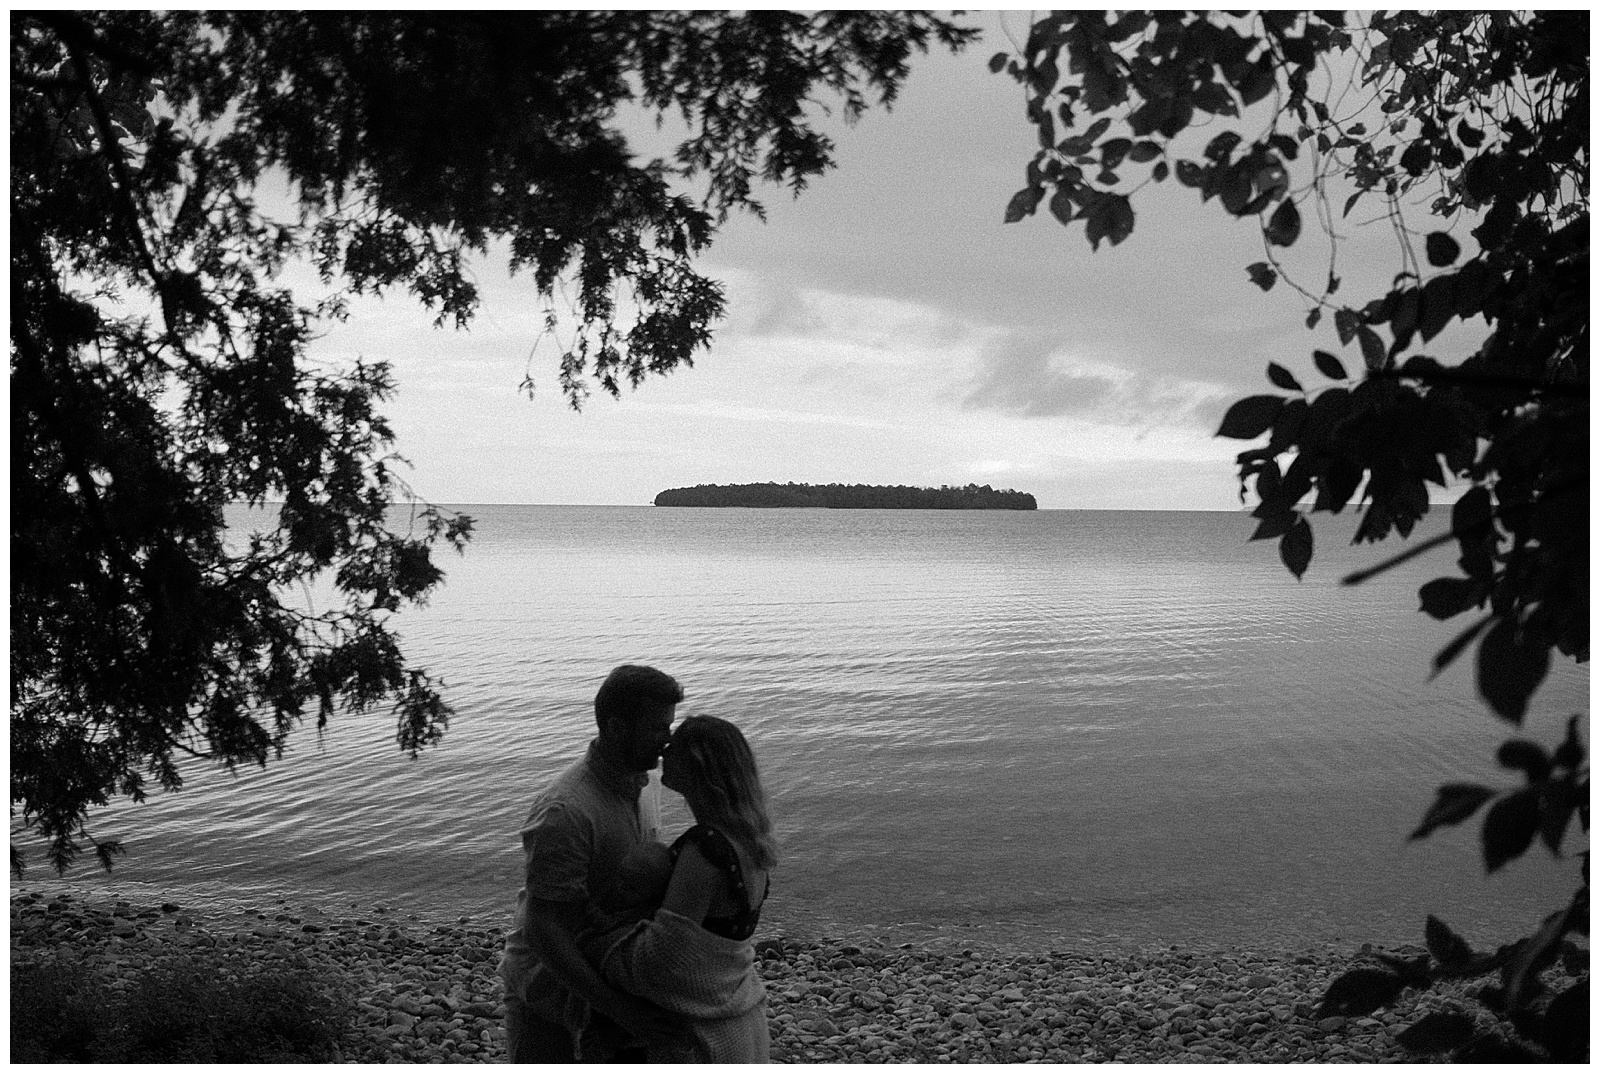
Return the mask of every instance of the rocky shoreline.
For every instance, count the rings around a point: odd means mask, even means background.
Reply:
[[[1325,986],[1361,952],[1328,948],[1294,953],[1183,949],[1026,951],[950,936],[911,941],[870,929],[853,936],[791,936],[767,928],[755,941],[768,996],[775,1062],[1412,1062],[1393,1037],[1425,1010],[1458,1010],[1488,1019],[1459,989],[1405,994],[1395,1007],[1366,1018],[1315,1018],[1312,1011]],[[340,1045],[338,1058],[347,1062],[505,1062],[503,1010],[496,970],[503,928],[471,919],[429,920],[387,906],[291,904],[290,900],[224,909],[66,892],[17,891],[11,897],[11,967],[59,957],[78,961],[117,986],[162,956],[187,949],[219,949],[263,963],[300,961],[344,986],[357,1003],[357,1023]]]

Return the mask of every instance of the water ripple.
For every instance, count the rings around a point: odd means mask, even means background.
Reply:
[[[689,689],[683,713],[713,712],[739,721],[762,757],[785,851],[773,909],[855,921],[1072,920],[1086,930],[1219,940],[1275,927],[1326,938],[1391,921],[1402,939],[1433,909],[1460,927],[1525,917],[1569,880],[1558,864],[1530,860],[1521,886],[1486,884],[1458,832],[1410,845],[1402,839],[1443,779],[1499,780],[1490,759],[1502,732],[1473,697],[1466,671],[1426,683],[1427,660],[1449,635],[1415,615],[1415,586],[1447,565],[1416,565],[1356,591],[1334,583],[1363,554],[1319,537],[1319,561],[1301,584],[1283,573],[1271,548],[1246,543],[1247,521],[1226,514],[705,511],[474,507],[481,535],[432,605],[397,620],[412,659],[443,676],[458,714],[443,744],[412,761],[395,749],[393,722],[381,712],[340,718],[322,738],[302,732],[280,764],[231,776],[190,763],[184,792],[106,810],[92,822],[99,837],[125,837],[132,855],[117,869],[133,882],[194,881],[385,893],[491,913],[508,913],[520,866],[515,833],[529,797],[592,736],[592,691],[615,662],[651,662],[673,671]],[[1530,734],[1587,707],[1587,669],[1561,664],[1537,700]],[[667,795],[668,824],[687,822],[681,802]]]

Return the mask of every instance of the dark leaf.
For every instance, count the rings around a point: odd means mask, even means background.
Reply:
[[[1287,507],[1298,503],[1312,488],[1312,469],[1310,457],[1304,451],[1296,454],[1283,480],[1279,493],[1280,501]]]
[[[1556,962],[1565,935],[1571,930],[1580,907],[1576,898],[1569,907],[1548,915],[1537,932],[1517,945],[1514,953],[1501,970],[1508,1011],[1515,1012],[1527,1006],[1544,988],[1538,976]]]
[[[1325,351],[1315,350],[1313,354],[1314,363],[1319,371],[1326,377],[1333,380],[1348,380],[1348,374],[1340,360],[1335,356]]]
[[[1154,181],[1159,182],[1164,181],[1167,177],[1169,173],[1169,166],[1165,160],[1156,163],[1152,170],[1152,177]]]
[[[1280,452],[1286,450],[1297,441],[1305,425],[1310,407],[1304,398],[1295,398],[1287,400],[1278,416],[1274,419],[1270,444]]]
[[[1452,1011],[1433,1011],[1399,1033],[1395,1039],[1408,1052],[1421,1055],[1434,1054],[1453,1050],[1465,1044],[1473,1035],[1475,1022],[1471,1015]]]
[[[1009,57],[1005,52],[998,52],[991,57],[988,65],[991,72],[998,74],[1003,70]]]
[[[1452,507],[1452,532],[1458,537],[1479,537],[1490,527],[1493,512],[1491,496],[1487,488],[1480,485],[1472,488],[1462,495]]]
[[[1539,744],[1526,740],[1514,739],[1504,742],[1497,751],[1496,760],[1502,767],[1523,772],[1530,783],[1541,782],[1550,772],[1550,759],[1545,750]]]
[[[1273,199],[1274,195],[1270,192],[1259,194],[1240,208],[1239,215],[1243,216],[1256,214],[1264,210]]]
[[[1232,116],[1239,114],[1233,97],[1226,87],[1216,82],[1208,82],[1199,86],[1194,93],[1194,107],[1206,112]]]
[[[1471,127],[1464,118],[1457,126],[1457,137],[1463,145],[1469,148],[1475,148],[1482,144],[1485,136],[1481,130]]]
[[[1421,610],[1436,619],[1443,620],[1453,617],[1478,603],[1478,584],[1468,579],[1441,578],[1428,582],[1420,588]]]
[[[1151,161],[1161,155],[1161,148],[1157,143],[1145,140],[1134,143],[1128,153],[1128,159],[1134,162],[1141,163]]]
[[[1492,873],[1524,853],[1532,843],[1539,825],[1538,795],[1528,787],[1501,797],[1490,807],[1485,817],[1482,832],[1482,848],[1486,870]]]
[[[1430,265],[1437,267],[1445,267],[1454,263],[1460,254],[1459,244],[1446,232],[1431,232],[1426,239],[1426,252]]]
[[[1515,233],[1516,225],[1521,217],[1521,209],[1517,202],[1505,196],[1500,196],[1478,226],[1471,233],[1483,251],[1496,251],[1506,244]]]
[[[1428,810],[1418,828],[1409,835],[1409,841],[1424,838],[1440,827],[1458,824],[1469,818],[1486,802],[1493,798],[1496,792],[1489,788],[1474,784],[1454,783],[1442,785],[1437,789],[1435,802]]]
[[[1501,158],[1493,152],[1478,155],[1468,162],[1461,173],[1461,181],[1469,197],[1477,202],[1486,204],[1492,201],[1501,184]]]
[[[1371,482],[1368,484],[1369,501],[1361,515],[1361,519],[1352,543],[1375,542],[1385,539],[1394,522],[1386,497],[1381,499],[1371,495],[1374,491]],[[1375,472],[1374,481],[1378,477]]]
[[[1549,1053],[1552,1062],[1570,1064],[1587,1063],[1589,1059],[1590,1018],[1589,981],[1585,978],[1556,996],[1547,1007],[1538,1041]]]
[[[1365,191],[1359,189],[1347,199],[1343,208],[1342,217],[1347,217]]]
[[[1068,224],[1073,218],[1074,208],[1069,188],[1065,186],[1059,186],[1049,200],[1048,207],[1053,216],[1063,225]]]
[[[1318,479],[1318,494],[1315,509],[1329,511],[1336,514],[1342,511],[1359,486],[1365,472],[1360,466],[1346,459],[1340,458],[1333,461],[1324,475]]]
[[[1369,1014],[1392,1002],[1405,986],[1400,975],[1388,970],[1366,967],[1359,967],[1348,971],[1331,982],[1316,1011],[1317,1018],[1333,1016],[1361,1016]]]
[[[1567,940],[1563,943],[1560,956],[1563,969],[1569,977],[1577,977],[1586,974],[1590,967],[1590,953],[1587,947],[1580,946],[1571,940]],[[1582,932],[1577,923],[1574,923],[1574,929]]]
[[[1338,386],[1321,391],[1310,406],[1307,424],[1300,440],[1305,447],[1317,450],[1337,450],[1341,429],[1352,410],[1351,392]],[[1358,482],[1364,471],[1360,465],[1349,458],[1347,454],[1339,453],[1329,462],[1328,473],[1342,468],[1353,472],[1352,481]]]
[[[1267,369],[1267,375],[1272,384],[1280,388],[1290,391],[1303,391],[1302,387],[1287,369],[1275,362],[1269,362]]]
[[[1043,186],[1030,186],[1018,191],[1009,202],[1004,215],[1004,223],[1015,223],[1034,212],[1044,193]]]
[[[1361,348],[1366,368],[1371,371],[1380,371],[1387,365],[1387,352],[1381,339],[1374,330],[1363,325],[1355,333]]]
[[[1300,516],[1295,523],[1283,536],[1280,541],[1280,557],[1287,568],[1298,580],[1302,577],[1313,556],[1313,536],[1311,527],[1304,516]]]
[[[1513,618],[1503,617],[1486,635],[1478,651],[1478,685],[1481,695],[1501,717],[1520,724],[1526,712],[1528,700],[1547,675],[1550,664],[1550,647],[1527,630],[1519,630]]]
[[[1315,307],[1308,312],[1305,323],[1307,329],[1314,329],[1320,321],[1322,314],[1322,309],[1319,307]]]
[[[1270,448],[1269,456],[1256,473],[1256,492],[1262,503],[1253,513],[1254,516],[1264,518],[1273,513],[1285,511],[1289,505],[1278,503],[1279,492],[1282,482],[1282,475],[1274,458],[1270,457]]]
[[[1433,146],[1428,142],[1419,140],[1411,143],[1401,155],[1399,164],[1409,173],[1414,176],[1419,175],[1426,169],[1433,159]]]
[[[1409,288],[1400,293],[1399,299],[1394,305],[1390,319],[1392,331],[1397,342],[1397,350],[1402,349],[1414,329],[1419,306],[1419,292],[1413,288]]]
[[[1300,516],[1294,511],[1283,509],[1263,512],[1260,507],[1252,514],[1260,518],[1258,526],[1249,539],[1250,541],[1279,538],[1289,530]]]
[[[1430,983],[1431,960],[1429,955],[1425,953],[1412,957],[1393,955],[1382,952],[1375,952],[1375,957],[1386,966],[1398,973],[1407,986],[1425,986]]]
[[[1284,405],[1285,398],[1274,395],[1256,395],[1237,401],[1229,408],[1216,435],[1236,439],[1254,439],[1268,430]]]
[[[1252,105],[1270,94],[1276,86],[1275,72],[1270,54],[1262,57],[1249,71],[1243,80],[1237,86],[1241,98],[1246,106]]]
[[[1203,151],[1204,156],[1209,160],[1219,164],[1228,161],[1231,157],[1232,150],[1242,141],[1241,137],[1236,131],[1224,131],[1210,140]]]
[[[1270,291],[1277,281],[1277,272],[1266,262],[1256,262],[1247,266],[1246,270],[1251,281],[1264,291]]]
[[[1101,137],[1109,128],[1111,121],[1109,117],[1101,117],[1093,122],[1085,131],[1083,136],[1091,142]]]
[[[1498,540],[1493,523],[1493,507],[1490,491],[1479,484],[1468,490],[1452,507],[1451,524],[1461,550],[1459,565],[1468,576],[1488,582],[1494,567],[1493,552]]]
[[[1183,185],[1191,187],[1199,187],[1205,182],[1205,170],[1193,161],[1180,160],[1175,163],[1175,172],[1177,180]]]
[[[1347,307],[1335,311],[1334,317],[1335,325],[1341,345],[1347,345],[1356,335],[1362,325],[1360,313]]]
[[[1115,168],[1119,165],[1133,147],[1133,142],[1126,138],[1114,138],[1102,143],[1100,147],[1102,166],[1107,169]]]
[[[1129,199],[1123,195],[1104,196],[1093,204],[1086,227],[1086,234],[1094,249],[1098,249],[1099,240],[1106,237],[1113,246],[1125,240],[1132,232],[1135,222],[1134,213]]]
[[[1552,854],[1559,856],[1563,839],[1580,801],[1586,799],[1586,794],[1580,794],[1569,781],[1559,781],[1545,784],[1540,790],[1540,837]]]
[[[1271,217],[1265,230],[1267,241],[1271,244],[1290,247],[1298,238],[1301,228],[1301,220],[1299,210],[1292,199],[1285,199]]]
[[[1456,968],[1468,964],[1472,959],[1474,953],[1466,940],[1454,932],[1448,925],[1438,918],[1430,914],[1426,919],[1425,932],[1425,939],[1428,949],[1439,963],[1446,968]]]
[[[1098,114],[1126,100],[1126,84],[1116,71],[1097,61],[1089,63],[1082,75],[1082,102],[1089,112]],[[1105,126],[1097,130],[1091,125],[1089,138],[1097,138],[1104,132]]]
[[[1242,160],[1229,167],[1222,175],[1219,194],[1224,208],[1234,216],[1249,215],[1248,207],[1252,199],[1253,187],[1251,173]]]
[[[1425,341],[1430,340],[1439,333],[1458,312],[1455,296],[1455,277],[1443,274],[1431,280],[1421,289],[1417,319],[1417,327]]]

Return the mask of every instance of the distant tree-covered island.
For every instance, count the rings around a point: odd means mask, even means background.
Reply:
[[[963,487],[942,486],[938,488],[832,484],[824,485],[759,483],[755,484],[709,485],[670,489],[660,492],[652,502],[659,507],[804,507],[854,509],[1037,510],[1033,494],[970,484]]]

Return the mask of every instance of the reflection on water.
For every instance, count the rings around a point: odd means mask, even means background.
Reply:
[[[1465,665],[1427,684],[1428,658],[1453,632],[1416,614],[1415,586],[1450,565],[1442,555],[1355,590],[1336,587],[1341,572],[1374,556],[1323,529],[1311,574],[1297,584],[1239,515],[1197,513],[760,511],[626,508],[474,507],[480,535],[431,605],[396,621],[410,657],[442,675],[458,714],[443,744],[413,761],[398,754],[387,716],[344,716],[320,739],[308,727],[270,769],[229,774],[190,764],[184,793],[108,810],[92,823],[97,835],[124,838],[131,854],[117,870],[128,881],[340,890],[491,915],[509,913],[520,867],[515,833],[532,793],[591,737],[593,690],[613,664],[651,662],[679,676],[690,694],[680,713],[712,712],[739,721],[758,751],[771,791],[784,850],[771,912],[867,923],[1053,922],[1076,930],[1164,939],[1413,939],[1430,910],[1463,929],[1526,926],[1570,886],[1571,869],[1534,857],[1486,880],[1466,828],[1414,845],[1403,840],[1443,779],[1501,781],[1491,757],[1504,732],[1473,697]],[[1528,733],[1553,740],[1567,712],[1586,710],[1587,670],[1562,663],[1537,701]],[[668,795],[667,828],[687,823],[681,804]]]

